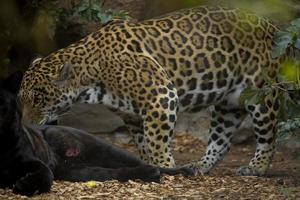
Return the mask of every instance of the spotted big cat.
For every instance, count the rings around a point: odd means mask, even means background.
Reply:
[[[123,20],[115,20],[80,40],[43,58],[35,60],[25,74],[19,95],[23,113],[23,120],[42,124],[56,119],[65,112],[75,103],[103,104],[113,109],[139,117],[140,121],[138,127],[133,130],[130,124],[128,126],[142,159],[152,165],[164,167],[171,167],[175,166],[170,144],[173,134],[178,112],[196,112],[209,106],[213,109],[211,117],[210,137],[207,148],[203,156],[197,161],[188,165],[196,174],[208,173],[224,156],[230,148],[233,134],[246,116],[250,115],[254,128],[257,144],[255,154],[248,165],[238,169],[237,174],[242,175],[265,175],[273,156],[275,147],[275,137],[279,106],[278,90],[268,95],[261,102],[246,106],[239,98],[242,92],[249,86],[260,88],[265,84],[263,72],[274,82],[281,59],[272,59],[271,52],[273,35],[278,29],[269,21],[246,11],[216,6],[203,6],[194,8],[180,10],[156,18],[138,22]]]

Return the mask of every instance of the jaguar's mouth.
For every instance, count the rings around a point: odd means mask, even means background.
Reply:
[[[47,117],[46,115],[43,119],[42,117],[42,120],[38,122],[39,125],[43,125],[47,123],[48,123],[49,119],[48,115]]]
[[[32,117],[27,115],[24,115],[23,113],[22,120],[22,124],[29,125],[34,125],[32,124],[39,125],[44,125],[56,120],[56,117],[54,117],[47,115],[37,115],[33,114]]]

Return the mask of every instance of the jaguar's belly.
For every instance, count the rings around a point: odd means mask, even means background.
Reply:
[[[239,98],[241,93],[247,86],[246,82],[242,82],[241,84],[230,87],[225,87],[217,89],[207,90],[201,90],[201,89],[189,91],[190,90],[185,90],[181,88],[178,89],[179,103],[179,112],[197,112],[209,106],[213,105],[217,105],[222,103],[226,103],[229,107],[239,107]],[[180,93],[182,92],[180,91],[186,91],[184,92]]]

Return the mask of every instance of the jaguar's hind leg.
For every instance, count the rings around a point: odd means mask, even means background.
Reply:
[[[266,97],[263,103],[255,105],[248,105],[247,108],[248,112],[249,112],[253,122],[255,134],[257,145],[255,155],[251,160],[248,166],[241,167],[236,171],[237,175],[256,176],[264,175],[266,172],[271,162],[273,155],[275,151],[275,137],[277,129],[276,130],[277,121],[277,117],[279,109],[279,99],[275,90],[272,95]]]
[[[230,148],[231,144],[231,139],[235,131],[240,125],[245,115],[245,111],[241,109],[237,108],[229,108],[226,106],[215,106],[212,112],[212,116],[210,130],[210,136],[205,154],[200,161],[186,165],[194,170],[194,174],[204,174],[209,172],[211,168],[213,168],[219,160],[223,159],[224,156]]]

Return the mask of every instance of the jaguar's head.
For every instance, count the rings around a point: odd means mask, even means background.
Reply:
[[[68,62],[64,63],[57,61],[48,61],[40,58],[33,61],[30,68],[25,72],[21,85],[18,97],[19,97],[20,104],[23,116],[21,120],[25,123],[44,124],[53,121],[57,119],[59,115],[66,111],[71,106],[74,96],[71,83],[72,75],[72,65]]]

